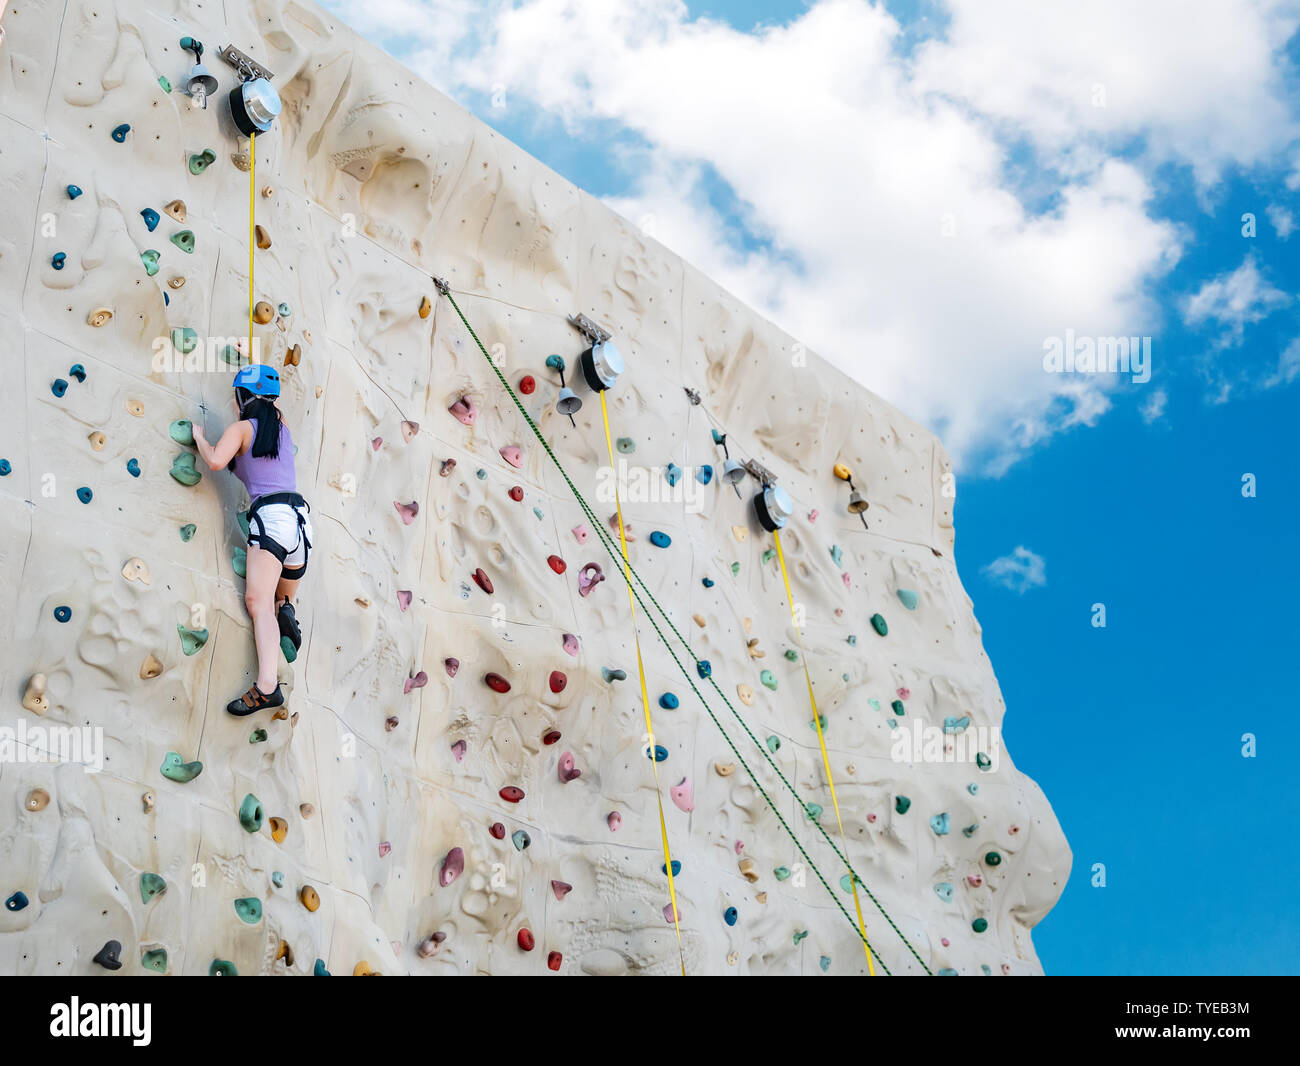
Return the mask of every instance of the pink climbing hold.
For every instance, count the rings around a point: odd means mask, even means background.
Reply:
[[[563,691],[567,684],[567,678],[565,674],[558,670],[552,671],[549,677],[549,687],[551,692],[557,694]]]
[[[523,459],[521,449],[516,445],[508,445],[499,449],[499,453],[505,461],[515,468],[521,468]]]
[[[605,577],[601,568],[597,563],[589,562],[583,566],[578,575],[579,590],[581,597],[586,597]]]
[[[460,665],[459,660],[453,657],[450,657],[444,660],[444,667],[449,677],[454,678],[458,671]]]
[[[743,841],[737,840],[734,846],[734,850],[737,855],[740,855],[743,851],[745,846]]]
[[[846,571],[842,573],[842,580],[846,588],[851,588],[851,578],[849,573]]]
[[[440,470],[440,476],[447,477],[453,472],[456,466],[456,460],[453,458],[448,458],[441,463]]]
[[[459,847],[453,847],[444,858],[439,875],[439,882],[442,887],[446,887],[453,883],[464,871],[465,861],[463,849]]]
[[[664,906],[663,912],[665,919],[668,924],[674,924],[674,917],[680,922],[680,911],[675,912],[672,901]]]
[[[636,537],[633,533],[631,524],[624,522],[622,529],[623,537],[628,543],[632,543],[636,541]],[[620,527],[619,520],[620,515],[616,512],[609,517],[608,521],[611,528],[614,532],[618,532]]]
[[[870,823],[875,823],[877,819],[877,815],[873,812],[867,814],[867,821]]]
[[[612,811],[607,816],[607,824],[611,832],[615,832],[621,827],[622,821],[622,815],[617,811]]]
[[[451,745],[451,750],[457,763],[459,763],[463,761],[467,752],[467,743],[463,738]]]
[[[573,886],[565,882],[556,880],[551,880],[550,884],[553,892],[557,900],[563,900],[566,895],[572,890]]]
[[[405,443],[409,443],[419,432],[419,424],[415,422],[407,420],[403,420],[401,424],[401,431]]]
[[[522,487],[518,486],[513,486],[508,491],[509,498],[515,502],[521,502],[524,494]]]
[[[694,810],[693,787],[688,778],[684,777],[679,784],[670,788],[670,796],[674,804],[684,812],[689,813]]]
[[[567,783],[581,776],[581,771],[575,767],[575,762],[574,757],[571,752],[566,752],[560,756],[558,767],[558,775],[562,783]]]
[[[567,570],[567,565],[563,559],[556,555],[548,555],[547,562],[551,569],[557,574],[562,575]]]
[[[947,947],[950,945],[948,938],[942,936],[941,941],[942,946]]]
[[[383,444],[383,437],[378,436],[373,438],[371,442],[372,450],[377,452]]]
[[[400,609],[404,612],[411,606],[413,595],[410,590],[397,590],[397,598]]]
[[[585,524],[580,524],[572,528],[572,533],[579,544],[585,544],[590,536],[590,531]]]
[[[448,408],[450,412],[458,421],[467,426],[472,426],[475,421],[477,412],[472,400],[468,397],[461,397]]]
[[[399,723],[398,717],[394,716],[388,716],[385,721],[385,729],[387,732],[391,732],[396,729]]]
[[[482,568],[477,568],[473,575],[473,579],[484,592],[490,595],[494,593],[494,587],[490,579],[486,573]]]
[[[381,859],[391,853],[392,848],[391,843],[387,841],[384,841],[379,844],[378,849]]]
[[[575,635],[568,633],[563,635],[562,646],[564,651],[571,656],[576,657],[579,652],[579,640]]]
[[[810,523],[814,523],[819,516],[819,512],[816,508],[809,513],[808,519]]]
[[[408,694],[414,689],[422,688],[427,684],[428,680],[427,674],[423,671],[419,671],[416,675],[407,679],[404,685],[404,694]]]
[[[977,888],[982,886],[983,882],[982,874],[978,873],[967,875],[967,880],[970,885]]]
[[[901,687],[896,690],[899,698],[903,700],[906,700],[910,698],[910,689],[905,687]]]

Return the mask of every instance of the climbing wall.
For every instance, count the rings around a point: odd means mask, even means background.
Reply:
[[[1003,749],[956,761],[957,741],[1000,727],[1005,706],[954,563],[950,464],[936,437],[822,361],[600,203],[541,165],[312,5],[274,0],[213,6],[176,0],[28,0],[4,9],[0,67],[0,331],[5,341],[0,409],[0,897],[0,973],[680,973],[867,973],[844,855],[856,871],[876,973],[1028,974],[1040,971],[1029,932],[1059,898],[1071,854],[1046,799]],[[317,539],[300,600],[304,647],[280,668],[288,713],[231,719],[223,705],[250,684],[255,663],[243,596],[239,484],[194,462],[187,422],[216,438],[232,418],[230,379],[248,326],[250,157],[225,104],[236,78],[215,52],[229,42],[273,70],[285,112],[256,146],[254,283],[261,357],[279,369]],[[659,620],[685,671],[638,614],[655,737],[646,738],[626,586],[588,518],[432,275],[442,276],[491,359],[602,524],[616,511],[600,488],[608,462],[599,402],[576,369],[586,342],[567,319],[581,311],[611,332],[628,368],[607,398],[617,458],[633,471],[623,503],[631,562],[690,650]],[[795,501],[782,539],[844,824],[836,820],[773,540],[754,518],[755,480],[724,484],[716,430],[734,458],[758,460]],[[177,42],[198,37],[223,88],[201,111],[182,94],[192,58]],[[673,926],[656,799],[657,768],[675,877],[681,940]],[[941,737],[932,752],[897,754],[895,730],[919,722]],[[584,403],[572,423],[554,409],[560,383],[555,354]],[[846,464],[871,508],[855,516],[834,464]],[[79,759],[36,761],[57,736],[82,743]]]

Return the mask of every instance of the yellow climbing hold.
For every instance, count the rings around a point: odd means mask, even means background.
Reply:
[[[265,301],[258,301],[254,307],[253,316],[255,322],[259,324],[265,324],[270,322],[275,314],[275,310],[269,302]]]
[[[186,279],[184,276],[174,276],[169,278],[167,283],[172,290],[177,290],[184,286]]]
[[[732,533],[737,542],[743,542],[746,538],[748,534],[748,530],[742,526],[732,526]]]
[[[752,688],[746,684],[739,684],[737,687],[737,694],[741,701],[747,706],[752,706],[754,698],[754,692]]]
[[[847,481],[852,478],[852,471],[846,464],[838,463],[833,466],[833,473],[838,479]]]
[[[92,449],[97,452],[102,450],[106,444],[106,435],[101,431],[93,431],[88,437]]]
[[[98,308],[90,313],[87,320],[89,325],[93,327],[101,327],[107,323],[113,316],[113,312],[107,308]]]
[[[164,669],[163,663],[154,655],[150,653],[143,662],[139,672],[140,679],[151,679],[160,675]]]
[[[287,835],[288,829],[288,823],[284,818],[276,817],[270,817],[270,827],[272,838],[277,844],[283,842]]]
[[[129,581],[139,581],[146,585],[151,585],[151,575],[147,565],[141,558],[133,557],[124,564],[121,573]]]
[[[49,709],[49,701],[46,695],[47,677],[42,673],[38,673],[31,676],[26,687],[22,703],[24,708],[40,716],[45,715]]]
[[[305,908],[310,912],[314,912],[319,908],[320,900],[318,893],[311,885],[304,885],[300,891],[299,896],[300,901]]]
[[[177,221],[183,223],[186,221],[186,206],[183,200],[176,199],[165,204],[162,211]]]
[[[714,769],[718,776],[723,777],[729,777],[734,773],[735,767],[735,763],[722,763],[714,761]]]
[[[143,403],[137,400],[127,400],[125,406],[128,413],[133,417],[142,418],[144,415],[144,407]]]
[[[422,298],[418,312],[420,319],[426,319],[431,312],[432,306],[431,301],[427,295]]]
[[[749,858],[743,858],[738,862],[738,867],[743,876],[751,883],[755,883],[759,880],[759,876],[753,860]]]
[[[48,806],[50,799],[49,793],[45,789],[39,788],[35,788],[30,791],[27,796],[24,805],[25,809],[29,811],[36,812],[43,810]]]
[[[255,225],[255,240],[258,248],[264,250],[268,249],[273,245],[268,231],[261,225]]]

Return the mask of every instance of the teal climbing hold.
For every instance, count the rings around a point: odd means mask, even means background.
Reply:
[[[650,533],[650,542],[657,547],[662,548],[666,548],[670,546],[671,542],[671,538],[665,533],[656,530]]]
[[[668,751],[663,745],[654,745],[653,753],[647,752],[648,757],[652,757],[654,762],[662,762],[666,760],[668,756]]]
[[[956,734],[964,731],[971,724],[971,719],[969,715],[964,715],[959,718],[954,716],[946,716],[943,723],[943,732],[946,734]]]
[[[726,909],[723,914],[724,922],[729,926],[734,926],[738,919],[738,910],[734,906]]]
[[[715,445],[721,445],[725,439],[725,435],[715,428],[711,430],[712,440]]]
[[[187,419],[176,419],[169,425],[169,436],[177,443],[188,446],[195,446],[192,422]]]
[[[908,589],[899,589],[896,594],[901,603],[909,610],[915,610],[918,604],[918,597],[916,592]]]
[[[900,700],[896,699],[891,702],[891,708],[895,714],[902,716],[906,714],[904,703]]]
[[[165,974],[167,970],[167,950],[159,948],[143,952],[141,961],[143,967],[158,973]]]
[[[677,709],[679,706],[679,699],[673,692],[666,692],[659,698],[659,703],[662,708],[669,710]]]
[[[539,520],[543,520],[545,516],[543,511],[538,507],[534,506],[532,510],[535,516]]]
[[[824,810],[822,805],[812,802],[806,803],[806,813],[809,820],[815,821],[820,817]]]
[[[715,582],[710,578],[706,577],[702,579],[702,584],[705,589],[714,587]]]
[[[153,232],[159,223],[160,219],[159,213],[151,208],[146,208],[141,211],[141,215],[149,231]]]
[[[77,363],[72,366],[69,370],[69,376],[75,378],[79,383],[84,383],[87,376],[83,364]]]
[[[282,318],[289,318],[292,314],[291,306],[284,302],[282,302],[277,305],[277,315]]]
[[[138,459],[134,458],[129,459],[126,465],[128,473],[133,477],[137,478],[141,475],[141,470]]]
[[[157,80],[164,93],[169,94],[172,92],[172,85],[169,79],[164,75],[159,75]]]
[[[930,826],[934,833],[941,836],[949,834],[950,823],[949,814],[944,812],[929,819]]]
[[[809,728],[815,730],[820,726],[821,731],[826,731],[828,727],[828,720],[824,714],[818,713],[817,718],[809,721]]]
[[[895,809],[897,813],[901,815],[907,812],[911,805],[911,800],[907,796],[899,795],[895,801]]]
[[[559,354],[550,354],[545,361],[545,366],[562,374],[566,369],[566,362]]]
[[[486,470],[480,467],[476,472],[476,477],[480,480],[485,480],[487,476]]]
[[[523,851],[530,845],[531,839],[529,835],[526,831],[520,829],[512,833],[512,842],[518,851]]]
[[[139,888],[142,902],[147,904],[156,896],[165,891],[167,887],[165,879],[156,873],[147,872],[140,875]]]
[[[325,961],[317,957],[313,969],[313,975],[318,977],[325,976],[331,976],[330,972],[326,969]]]
[[[981,770],[988,770],[991,765],[991,760],[985,753],[977,753],[976,758],[977,767]]]
[[[243,828],[250,833],[255,833],[260,829],[263,823],[264,814],[261,803],[254,794],[250,793],[245,796],[240,808],[238,817]]]
[[[731,570],[734,576],[738,576],[740,569],[740,563],[736,561],[731,564]]]
[[[707,660],[697,660],[697,671],[700,678],[706,680],[710,677],[712,672],[711,663]]]
[[[6,910],[13,912],[21,911],[29,905],[28,897],[21,891],[17,891],[5,900],[5,906]]]
[[[985,976],[992,976],[992,971],[988,964],[981,964],[981,969]]]
[[[988,927],[988,923],[986,919],[982,917],[975,919],[972,923],[972,929],[977,933],[982,933],[986,931]]]
[[[195,247],[195,234],[190,230],[187,229],[179,231],[171,236],[171,241],[179,248],[188,254],[194,253]]]
[[[964,827],[962,830],[963,835],[967,838],[971,838],[978,829],[979,828],[978,823]]]
[[[278,888],[283,887],[284,881],[284,874],[280,871],[273,871],[271,875],[271,879],[274,886]]]
[[[282,635],[280,639],[280,649],[287,663],[291,664],[295,662],[298,654],[298,650],[294,645],[291,639],[286,635]]]
[[[776,691],[778,687],[778,682],[775,676],[771,670],[764,669],[760,675],[760,680],[763,685],[772,691]]]
[[[994,851],[991,851],[985,854],[984,860],[987,865],[992,866],[1000,865],[1002,858],[998,852]]]
[[[179,527],[179,533],[182,540],[186,542],[192,539],[196,532],[197,528],[194,523],[188,523]]]
[[[236,347],[228,344],[224,346],[222,353],[223,360],[229,365],[239,366],[244,365],[245,361],[242,355]]]
[[[189,629],[178,623],[177,628],[185,655],[189,656],[193,655],[203,647],[209,636],[209,632],[206,628],[200,629]]]
[[[235,965],[230,961],[218,959],[214,959],[210,965],[209,970],[209,976],[224,976],[233,977],[238,975]]]
[[[168,751],[165,756],[159,772],[169,780],[180,783],[187,783],[193,780],[202,772],[203,763],[199,761],[185,763],[179,754],[173,751]]]
[[[869,706],[871,706],[873,710],[881,711],[882,706],[879,700],[875,698],[869,698],[868,701]]]
[[[619,437],[616,443],[617,450],[622,454],[630,454],[634,452],[636,446],[633,438],[623,437]]]
[[[791,662],[796,662],[798,659],[798,653],[793,648],[785,650],[784,657]]]
[[[873,627],[879,635],[884,636],[888,634],[888,627],[884,618],[879,614],[873,614],[870,620]]]
[[[944,968],[937,971],[937,976],[952,977],[959,976],[957,970],[952,968]]]
[[[840,879],[839,883],[842,890],[847,893],[852,893],[855,879],[853,875],[846,873]],[[861,881],[857,879],[857,884],[862,885]]]
[[[971,795],[975,795],[978,793],[979,787],[977,783],[972,782],[967,785],[967,790]]]
[[[841,566],[843,554],[841,548],[837,545],[833,545],[830,550],[830,553],[834,563],[838,566]]]
[[[251,732],[249,739],[250,744],[262,743],[268,741],[268,733],[266,729],[262,728],[258,728]]]
[[[195,454],[188,452],[182,452],[175,457],[169,472],[173,479],[179,483],[188,487],[196,485],[201,480],[202,474],[195,466]]]
[[[784,881],[791,877],[792,871],[786,866],[782,865],[774,869],[774,875],[778,881]]]
[[[54,396],[60,398],[64,396],[69,385],[68,381],[59,377],[51,384],[51,390]]]
[[[12,471],[12,464],[6,459],[0,459],[0,476],[8,476]]]
[[[148,276],[155,276],[159,271],[159,262],[160,254],[157,250],[151,249],[146,249],[141,255],[141,260]]]
[[[195,175],[201,175],[216,159],[216,154],[210,149],[205,149],[201,152],[190,156],[188,166],[191,173]]]
[[[198,346],[199,338],[196,330],[191,327],[178,327],[171,330],[171,341],[173,348],[184,354],[189,354]]]
[[[611,683],[614,681],[621,681],[626,680],[627,676],[626,671],[619,669],[611,669],[606,667],[602,667],[602,677],[606,683]]]
[[[124,143],[127,134],[131,128],[129,124],[123,123],[114,128],[111,132],[112,139],[118,143]]]
[[[71,610],[67,605],[62,605],[55,608],[53,613],[56,620],[61,623],[65,623],[69,621],[71,617]]]
[[[937,896],[945,903],[951,903],[954,897],[954,888],[952,884],[948,882],[941,882],[934,885],[934,890]]]
[[[808,936],[808,930],[803,930],[801,931],[796,931],[793,935],[793,941],[794,945],[797,945]]]
[[[232,561],[232,567],[235,573],[241,578],[247,578],[247,552],[245,548],[241,547],[236,547],[233,552]]]
[[[762,553],[761,562],[764,565],[769,564],[776,555],[775,549],[768,549]]]
[[[66,188],[67,195],[70,200],[74,200],[82,195],[83,191],[80,187],[74,184],[70,184]]]
[[[679,876],[682,868],[681,861],[674,859],[672,861],[672,869],[673,877],[675,878]],[[666,876],[668,867],[667,864],[661,864],[661,871]]]
[[[850,634],[847,639],[847,643],[851,645],[851,646],[855,646],[857,642],[856,635]]]
[[[682,470],[674,463],[670,462],[665,470],[665,477],[670,486],[676,486],[682,476]]]
[[[768,736],[766,739],[766,745],[771,753],[776,753],[781,748],[781,742],[780,738],[773,734]]]
[[[242,897],[234,900],[234,907],[237,915],[243,923],[252,925],[260,922],[263,915],[263,908],[260,900],[253,897]]]
[[[63,270],[66,262],[66,253],[62,252],[56,252],[51,259],[51,266],[56,270]]]
[[[891,731],[898,728],[897,719],[893,718],[887,719],[887,724]]]
[[[819,959],[819,966],[823,973],[829,972],[832,960],[829,956],[822,955]]]
[[[247,512],[241,511],[236,511],[236,520],[245,541],[247,540],[250,532],[250,526]]]

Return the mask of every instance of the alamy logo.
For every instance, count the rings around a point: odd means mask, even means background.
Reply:
[[[982,770],[997,772],[1000,760],[1001,741],[1000,726],[969,726],[969,719],[947,719],[943,728],[912,719],[907,726],[899,725],[891,733],[891,759],[898,763],[974,763]]]
[[[25,719],[19,719],[17,727],[0,726],[0,763],[48,763],[55,762],[81,764],[86,773],[97,773],[103,770],[103,731],[101,727],[30,726]]]
[[[711,470],[704,472],[710,476],[702,481],[698,471],[680,469],[671,463],[669,467],[630,467],[625,459],[618,459],[616,469],[606,465],[598,468],[596,496],[601,503],[615,504],[615,490],[623,503],[664,503],[683,504],[687,514],[699,514],[703,509],[705,482],[711,479]]]
[[[149,1046],[151,1039],[151,1004],[117,1003],[83,1003],[74,995],[68,1003],[56,1003],[51,1006],[50,1034],[54,1037],[130,1037],[134,1046]]]
[[[1133,383],[1144,384],[1150,380],[1152,345],[1151,337],[1104,337],[1076,336],[1072,330],[1067,330],[1064,337],[1047,337],[1043,343],[1043,370],[1049,373],[1131,374]]]

